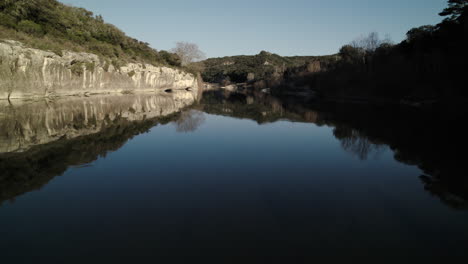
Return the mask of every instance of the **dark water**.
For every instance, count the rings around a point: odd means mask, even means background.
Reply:
[[[399,113],[339,108],[314,110],[304,107],[291,107],[291,103],[269,98],[239,95],[207,94],[202,102],[189,109],[181,107],[168,114],[147,115],[153,108],[124,113],[128,106],[122,101],[123,108],[94,111],[94,118],[80,116],[80,102],[48,103],[42,113],[50,113],[45,121],[23,120],[16,116],[14,122],[4,114],[1,120],[3,131],[4,153],[0,154],[0,251],[0,262],[5,263],[33,263],[38,260],[50,260],[62,263],[121,263],[146,258],[168,262],[184,257],[201,256],[210,257],[220,262],[254,262],[269,261],[295,262],[323,259],[329,262],[357,261],[379,263],[441,263],[445,260],[468,255],[468,205],[466,197],[466,178],[460,164],[463,157],[453,152],[452,139],[440,138],[445,131],[421,129],[431,127],[427,121],[409,127],[398,117]],[[14,113],[25,111],[25,116],[33,115],[26,108],[37,109],[39,103],[14,106]],[[58,138],[34,138],[35,134],[49,134],[52,129]],[[86,102],[96,110],[102,99]],[[74,113],[70,121],[64,116],[68,110]]]

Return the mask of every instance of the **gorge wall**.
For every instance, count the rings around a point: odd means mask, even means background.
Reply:
[[[162,66],[162,67],[139,63],[129,63],[124,66],[116,68],[109,62],[91,53],[80,53],[64,51],[62,57],[52,52],[28,48],[19,42],[10,40],[0,40],[0,99],[12,99],[61,96],[113,93],[130,93],[144,91],[152,91],[168,89],[180,89],[187,90],[193,94],[198,95],[199,83],[194,75],[177,69]]]

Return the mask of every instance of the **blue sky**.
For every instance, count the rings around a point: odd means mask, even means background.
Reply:
[[[208,57],[214,57],[247,54],[258,54],[262,49],[285,56],[296,55],[323,55],[336,53],[341,46],[361,35],[374,31],[379,32],[382,36],[389,34],[396,43],[404,38],[407,31],[413,27],[430,24],[435,24],[443,20],[437,15],[447,4],[447,0],[283,0],[239,0],[235,1],[213,0],[132,0],[60,0],[64,3],[85,8],[103,16],[106,21],[117,26],[130,36],[149,43],[155,49],[171,49],[177,41],[187,41],[197,43]]]

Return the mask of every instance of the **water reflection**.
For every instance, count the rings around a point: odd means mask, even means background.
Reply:
[[[151,128],[159,124],[165,124],[179,119],[181,110],[191,105],[195,101],[191,94],[183,93],[113,96],[98,96],[86,98],[65,98],[54,101],[2,101],[0,107],[0,172],[0,204],[6,200],[10,200],[19,195],[41,188],[56,176],[61,175],[71,166],[81,166],[92,162],[100,157],[105,157],[107,153],[118,150],[130,139],[139,134],[147,132]]]
[[[96,96],[85,98],[78,97],[64,98],[54,101],[47,100],[33,101],[0,101],[0,153],[23,152],[34,146],[46,144],[63,138],[68,139],[97,133],[121,119],[132,121],[139,121],[168,115],[177,112],[193,103],[194,99],[192,93],[180,92],[168,94],[152,94],[101,96]]]
[[[468,134],[468,130],[464,125],[462,120],[466,120],[467,112],[462,110],[450,112],[431,109],[422,112],[418,110],[394,107],[388,108],[354,105],[332,104],[317,104],[299,101],[295,98],[285,98],[279,99],[263,93],[256,93],[250,94],[212,92],[204,94],[201,108],[205,112],[255,120],[260,124],[275,122],[279,120],[285,119],[295,122],[307,122],[333,127],[333,134],[340,142],[343,149],[362,160],[378,155],[387,146],[392,149],[396,160],[406,164],[418,166],[426,175],[420,177],[427,191],[441,199],[444,204],[456,209],[468,209],[468,176],[463,166],[468,157],[466,151],[468,147],[465,139]]]
[[[86,98],[71,98],[54,101],[24,102],[0,102],[0,202],[13,199],[17,196],[42,187],[55,177],[62,174],[71,166],[82,166],[120,148],[130,139],[136,135],[147,132],[151,128],[159,124],[174,123],[178,132],[186,133],[196,131],[206,120],[204,113],[254,120],[259,124],[266,124],[284,120],[313,123],[319,126],[328,126],[333,128],[333,134],[344,150],[354,155],[361,161],[377,155],[388,146],[394,151],[396,160],[407,164],[416,165],[424,171],[425,175],[420,177],[425,189],[450,207],[458,209],[468,209],[468,181],[461,165],[466,161],[466,154],[459,151],[465,149],[466,145],[463,139],[468,131],[459,124],[460,113],[449,116],[439,112],[421,113],[409,112],[403,109],[385,109],[339,105],[315,105],[289,98],[278,99],[263,93],[250,93],[206,92],[200,103],[192,105],[195,101],[193,97],[183,93],[152,95],[103,96]],[[438,125],[449,120],[451,129]],[[191,109],[185,109],[191,105]]]
[[[186,110],[181,113],[179,117],[176,121],[176,131],[184,133],[193,132],[204,123],[206,119],[203,112],[198,111],[194,110]]]

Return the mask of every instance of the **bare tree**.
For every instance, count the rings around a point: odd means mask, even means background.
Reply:
[[[368,137],[361,132],[357,130],[348,127],[340,126],[342,127],[337,126],[333,132],[335,136],[341,143],[342,148],[347,151],[355,155],[362,160],[367,160],[371,154],[377,155],[384,150],[383,146],[376,142],[372,142]]]
[[[206,57],[204,53],[200,50],[197,44],[186,42],[176,42],[176,47],[171,50],[172,52],[177,54],[181,59],[184,66],[191,63],[202,60]]]
[[[204,113],[199,111],[191,110],[186,111],[182,112],[180,117],[176,122],[176,131],[184,133],[193,132],[204,123],[205,119],[206,119]]]
[[[365,36],[361,36],[352,41],[350,44],[352,47],[364,50],[367,52],[372,52],[374,51],[383,44],[391,44],[392,42],[389,35],[385,35],[385,39],[380,39],[380,35],[376,32],[372,32]]]

